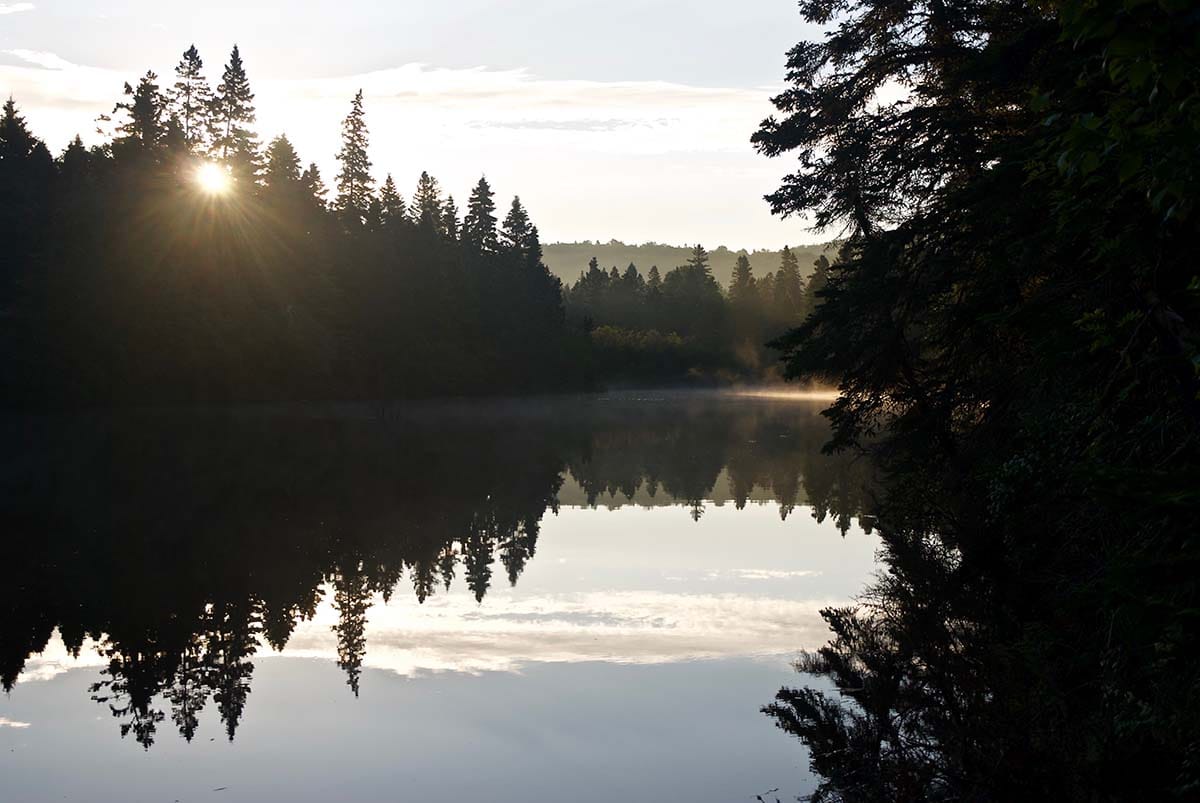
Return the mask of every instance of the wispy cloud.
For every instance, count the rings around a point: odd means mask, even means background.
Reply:
[[[0,728],[7,727],[17,729],[22,729],[30,727],[30,723],[11,720],[4,717],[0,717]]]
[[[77,68],[78,65],[72,63],[51,52],[20,49],[9,49],[1,52],[14,56],[27,64],[49,70],[67,70]]]
[[[603,662],[633,664],[658,664],[702,659],[783,655],[821,643],[828,634],[819,612],[830,600],[778,600],[738,594],[687,594],[650,591],[616,592],[592,592],[489,599],[481,610],[468,595],[453,594],[429,600],[422,606],[404,603],[385,606],[377,601],[368,614],[366,665],[406,676],[432,671],[519,671],[524,666],[537,663]],[[314,620],[300,625],[283,655],[336,658],[335,612],[326,604]]]
[[[35,10],[36,6],[31,3],[22,3],[6,4],[0,3],[0,15],[5,15]]]
[[[829,635],[818,611],[838,601],[825,599],[789,600],[731,593],[707,594],[652,591],[600,591],[522,596],[498,589],[480,607],[468,593],[450,593],[419,604],[409,598],[385,604],[377,595],[367,613],[365,666],[407,676],[446,671],[476,673],[491,671],[519,672],[526,666],[542,663],[602,662],[645,665],[718,658],[784,656],[822,643]],[[329,589],[313,620],[300,623],[282,655],[337,661],[337,642],[333,627],[339,619]],[[72,669],[106,665],[97,644],[89,640],[76,658],[56,639],[42,653],[28,660],[19,682],[46,681]],[[270,659],[274,654],[264,646],[258,656]]]

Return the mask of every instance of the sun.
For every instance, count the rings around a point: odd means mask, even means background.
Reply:
[[[197,183],[203,192],[213,195],[219,195],[227,193],[231,188],[232,182],[228,171],[220,165],[210,162],[205,162],[198,167],[195,176]]]

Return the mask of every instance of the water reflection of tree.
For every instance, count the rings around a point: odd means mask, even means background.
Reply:
[[[9,473],[3,493],[4,516],[19,536],[8,543],[12,582],[0,589],[0,681],[11,690],[28,655],[42,651],[56,627],[70,650],[79,650],[87,633],[99,638],[107,663],[91,693],[120,721],[120,730],[148,748],[167,715],[185,740],[195,738],[203,708],[212,700],[231,741],[248,705],[255,656],[261,644],[282,651],[298,622],[313,617],[327,587],[336,613],[337,662],[357,696],[368,642],[367,610],[376,594],[389,599],[406,574],[420,602],[460,581],[482,602],[498,564],[513,585],[536,552],[541,517],[556,509],[564,475],[571,474],[595,504],[608,494],[654,493],[655,502],[679,504],[698,517],[725,470],[739,508],[757,488],[774,496],[784,517],[807,496],[823,509],[831,488],[850,488],[859,478],[851,461],[822,459],[816,447],[826,435],[815,409],[783,405],[718,403],[645,405],[580,403],[466,416],[391,412],[381,419],[351,411],[321,418],[304,413],[148,415],[136,420],[63,421],[40,432],[27,428],[30,452],[45,456],[44,465]]]

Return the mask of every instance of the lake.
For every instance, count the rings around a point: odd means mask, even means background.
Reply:
[[[759,794],[788,799],[813,790],[805,749],[759,712],[781,686],[806,682],[789,665],[799,650],[819,647],[828,637],[819,610],[850,602],[873,573],[876,539],[860,523],[868,475],[860,460],[819,453],[828,433],[820,398],[683,392],[630,393],[491,403],[271,406],[4,420],[4,442],[15,445],[0,475],[8,555],[0,611],[0,799],[15,801],[645,800],[752,801]]]

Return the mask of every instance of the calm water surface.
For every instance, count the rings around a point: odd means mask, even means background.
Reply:
[[[5,441],[19,445],[0,476],[10,554],[0,606],[0,801],[653,800],[748,801],[772,788],[790,797],[812,790],[805,751],[757,711],[781,685],[798,682],[789,659],[826,639],[819,608],[846,603],[872,572],[875,541],[858,523],[864,468],[849,458],[823,458],[823,402],[701,394],[628,394],[521,403],[242,409],[6,421]]]

